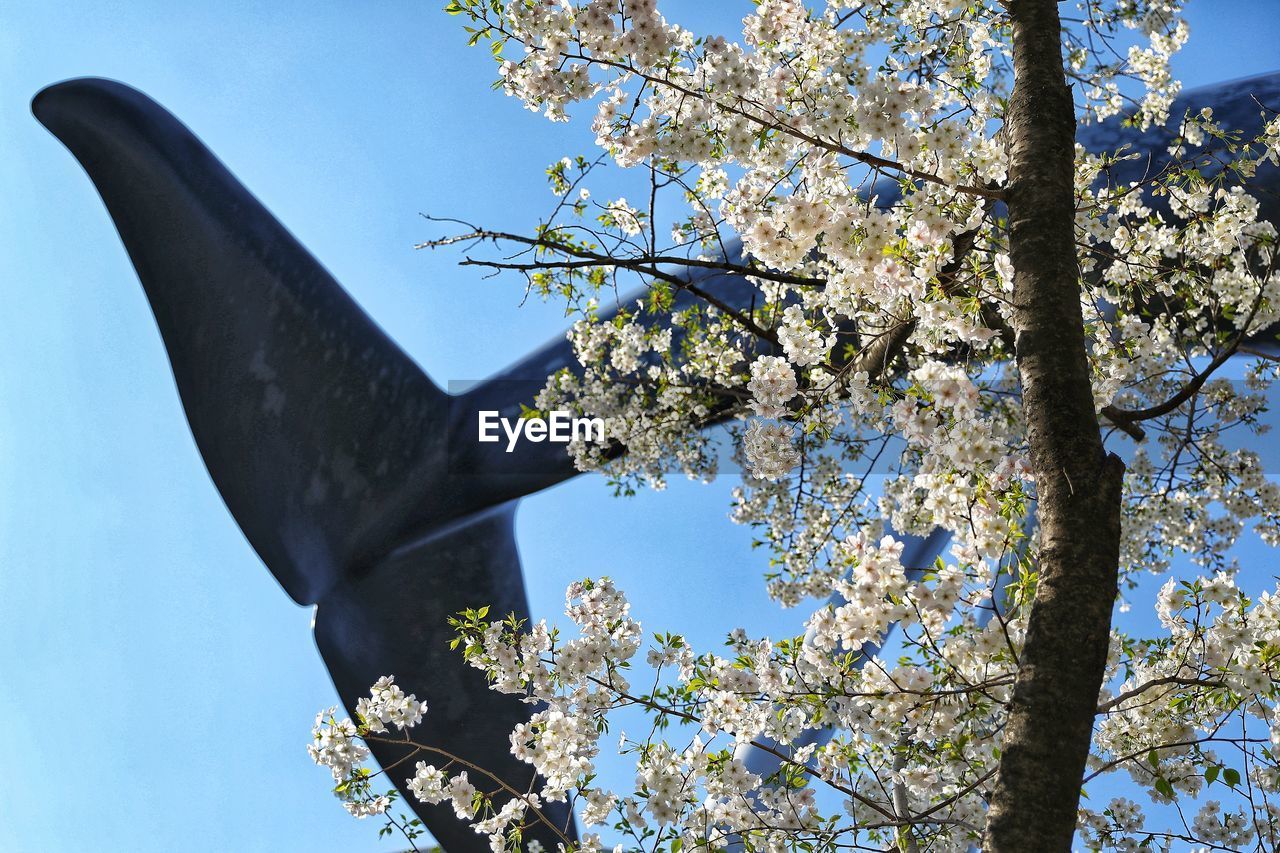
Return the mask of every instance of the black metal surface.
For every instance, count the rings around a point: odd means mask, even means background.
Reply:
[[[245,536],[293,600],[317,605],[316,640],[348,710],[381,674],[393,673],[402,687],[430,703],[424,735],[525,789],[533,771],[508,753],[507,733],[529,714],[528,706],[486,690],[483,676],[448,649],[446,617],[465,607],[491,604],[496,612],[528,617],[526,594],[510,524],[512,499],[575,473],[559,447],[524,443],[547,454],[547,464],[532,475],[503,475],[500,446],[469,443],[469,456],[450,469],[447,430],[467,406],[454,404],[367,316],[320,265],[183,125],[148,97],[117,82],[89,79],[55,85],[37,95],[32,111],[79,159],[99,190],[138,273],[161,331],[189,424],[210,475]],[[441,811],[414,804],[432,832],[451,851],[488,850],[487,841]],[[394,749],[376,745],[373,752],[386,767],[399,756]],[[551,805],[550,813],[574,834],[567,808]],[[403,790],[411,765],[389,775]],[[554,850],[554,834],[536,829],[532,834]]]

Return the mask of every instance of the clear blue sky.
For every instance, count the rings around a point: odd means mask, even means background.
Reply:
[[[541,170],[559,156],[591,150],[584,129],[550,124],[490,90],[492,67],[486,52],[465,49],[458,21],[439,12],[440,3],[10,2],[0,7],[0,514],[0,728],[7,744],[0,793],[0,850],[379,850],[374,824],[351,821],[327,793],[327,779],[303,751],[313,712],[337,700],[309,636],[309,610],[294,606],[262,567],[223,507],[200,462],[180,409],[161,344],[129,262],[92,187],[69,155],[29,115],[28,100],[43,85],[80,74],[114,77],[146,91],[185,121],[314,252],[386,330],[441,383],[486,376],[563,329],[558,308],[519,305],[519,285],[453,267],[456,256],[414,253],[412,243],[439,233],[417,216],[422,210],[512,229],[526,228],[551,200]],[[747,532],[727,523],[729,478],[710,488],[674,482],[667,493],[615,501],[599,480],[582,478],[524,502],[517,525],[534,614],[557,617],[565,584],[584,575],[613,574],[632,594],[635,612],[653,629],[681,629],[706,648],[740,622],[777,636],[795,631],[801,614],[780,614],[766,601]],[[1192,2],[1192,43],[1176,67],[1190,85],[1280,68],[1280,30],[1272,2]],[[749,2],[668,3],[673,20],[730,33]]]

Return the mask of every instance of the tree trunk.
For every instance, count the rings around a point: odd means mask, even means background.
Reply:
[[[1012,20],[1015,82],[1006,123],[1010,156],[1008,195],[1016,352],[1038,501],[1040,536],[1038,583],[1012,694],[998,771],[991,794],[984,850],[1014,853],[1070,850],[1099,689],[1104,672],[1117,579],[1122,461],[1104,452],[1090,386],[1074,236],[1074,105],[1064,72],[1057,5],[1053,0],[1012,0],[1008,6]]]

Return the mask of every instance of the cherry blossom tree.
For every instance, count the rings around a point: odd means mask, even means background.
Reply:
[[[1275,717],[1280,591],[1260,583],[1265,567],[1238,567],[1231,549],[1246,535],[1272,546],[1280,539],[1280,493],[1250,449],[1276,362],[1256,336],[1279,321],[1276,230],[1261,214],[1252,179],[1280,159],[1280,120],[1259,101],[1254,128],[1220,127],[1210,110],[1171,112],[1178,89],[1167,62],[1189,36],[1175,0],[1008,0],[829,0],[824,4],[758,0],[743,19],[740,40],[697,35],[667,21],[652,0],[453,0],[447,7],[496,58],[501,89],[554,121],[591,121],[601,153],[552,164],[553,211],[525,235],[471,226],[431,243],[501,247],[466,263],[521,274],[531,292],[566,303],[578,365],[552,375],[530,411],[560,409],[607,419],[608,443],[569,445],[578,467],[607,475],[621,491],[662,484],[673,472],[706,479],[723,467],[716,436],[729,434],[744,472],[733,510],[770,554],[765,583],[780,604],[809,613],[805,636],[777,640],[734,631],[724,651],[695,650],[677,633],[646,634],[609,578],[585,580],[567,591],[568,627],[522,624],[479,609],[456,617],[457,648],[503,692],[522,695],[539,710],[512,734],[512,751],[542,775],[536,790],[517,791],[411,732],[427,708],[384,678],[353,721],[320,715],[311,754],[333,772],[338,795],[355,815],[382,814],[412,841],[418,830],[393,816],[362,742],[379,737],[410,741],[424,760],[395,769],[422,802],[447,802],[497,849],[518,848],[544,802],[572,800],[589,833],[565,848],[813,850],[1070,850],[1073,840],[1096,849],[1280,847],[1280,722]],[[1169,573],[1173,559],[1191,560],[1196,578],[1169,577],[1158,598],[1159,635],[1134,635],[1112,613],[1141,576]],[[1163,160],[1137,163],[1130,148],[1088,152],[1075,144],[1078,124],[1123,121],[1130,134],[1165,134]],[[651,725],[618,745],[635,766],[634,784],[598,778],[595,763],[617,713],[644,713]],[[928,567],[904,567],[902,535],[950,534],[951,548]],[[597,171],[617,167],[634,177],[639,203],[591,196]],[[1081,788],[1123,773],[1135,799],[1080,800]],[[743,757],[748,745],[773,756],[773,770],[757,773]],[[629,278],[648,288],[637,303],[616,296]],[[1246,357],[1235,382],[1220,375],[1231,356]],[[716,282],[749,283],[749,298]]]

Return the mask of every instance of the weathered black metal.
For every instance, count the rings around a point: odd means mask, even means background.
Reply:
[[[138,273],[165,342],[188,421],[207,468],[236,521],[271,572],[296,602],[316,605],[315,640],[349,710],[380,674],[390,673],[431,707],[417,735],[486,768],[520,789],[533,783],[532,768],[509,755],[508,734],[530,711],[514,697],[490,693],[482,675],[447,648],[447,617],[466,607],[492,606],[495,613],[529,614],[511,522],[516,498],[574,474],[570,461],[538,444],[522,443],[523,453],[547,453],[542,466],[527,460],[520,470],[543,473],[510,476],[484,452],[501,447],[467,442],[467,454],[450,465],[448,432],[466,411],[465,402],[451,401],[367,316],[326,271],[182,124],[148,97],[119,83],[78,79],[46,89],[32,103],[35,114],[81,161],[107,206]],[[450,851],[487,850],[487,842],[456,819],[448,808],[427,808],[410,800],[438,841]],[[573,836],[572,813],[562,804],[549,804],[549,815]],[[374,745],[377,759],[386,767],[403,754],[397,748]],[[540,827],[530,834],[555,850],[556,836]],[[412,772],[411,763],[389,774],[399,787]],[[519,400],[488,400],[486,404],[518,411]]]

